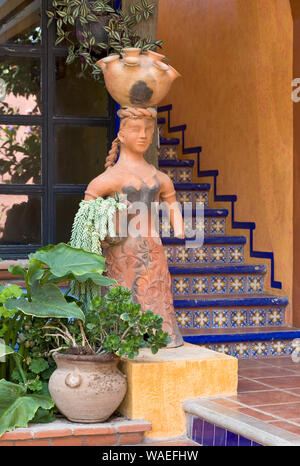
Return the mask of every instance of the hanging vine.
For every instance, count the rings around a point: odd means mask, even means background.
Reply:
[[[56,25],[57,38],[55,44],[56,45],[64,42],[68,49],[68,55],[66,59],[66,64],[71,64],[74,60],[80,59],[82,71],[89,70],[95,79],[99,79],[102,72],[96,63],[103,55],[120,54],[123,48],[130,47],[139,47],[142,51],[153,50],[162,46],[162,40],[157,40],[153,42],[151,36],[142,39],[135,30],[135,26],[142,21],[147,21],[153,14],[155,9],[155,5],[147,2],[147,0],[141,0],[141,3],[132,4],[128,14],[119,9],[111,8],[111,0],[52,0],[52,10],[45,11],[49,18],[48,26],[54,21]],[[98,40],[102,34],[102,40]]]

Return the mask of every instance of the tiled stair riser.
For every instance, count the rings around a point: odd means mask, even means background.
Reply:
[[[164,246],[166,257],[169,265],[187,265],[189,266],[203,264],[239,264],[244,263],[244,247],[241,245],[224,244],[222,245],[203,245],[203,247],[189,248],[182,246],[172,245]]]
[[[264,288],[264,275],[260,274],[252,275],[229,274],[227,275],[220,273],[216,268],[216,274],[201,274],[201,276],[195,274],[185,275],[177,275],[172,272],[172,289],[174,298],[183,297],[196,297],[218,295],[240,295],[246,293],[262,293]]]
[[[175,310],[175,313],[179,328],[184,329],[228,328],[237,329],[271,327],[276,327],[284,325],[284,319],[285,307],[280,307],[276,308],[272,307],[266,307],[262,308],[258,306],[256,308],[252,307],[219,309],[211,308],[181,309]]]
[[[263,446],[239,434],[237,434],[227,429],[221,427],[215,424],[213,424],[198,417],[192,416],[188,416],[188,437],[192,439],[200,445],[207,446]]]
[[[203,218],[202,216],[198,219],[194,216],[184,220],[185,233],[187,237],[191,237],[197,233],[203,233],[206,235],[224,235],[226,232],[226,217],[213,217]],[[165,238],[174,236],[174,232],[170,225],[168,219],[160,219],[160,235]]]
[[[200,345],[212,350],[239,358],[256,358],[263,357],[263,358],[272,356],[274,357],[291,355],[295,350],[295,344],[294,340],[275,340],[270,341],[250,341],[221,343],[215,344]]]
[[[193,169],[188,167],[171,167],[165,168],[167,167],[162,167],[160,170],[168,175],[174,183],[181,183],[192,182],[193,178]]]

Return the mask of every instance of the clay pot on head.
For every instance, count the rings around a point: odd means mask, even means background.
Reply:
[[[53,357],[57,365],[57,369],[54,371],[49,380],[49,391],[51,396],[60,412],[64,415],[71,421],[85,423],[104,422],[114,413],[122,401],[127,391],[127,385],[126,376],[116,367],[120,359],[113,354],[93,355],[77,355],[56,353]]]
[[[172,67],[162,61],[164,56],[155,52],[150,51],[141,53],[141,49],[137,48],[124,48],[122,51],[122,59],[117,55],[111,55],[102,59],[97,62],[103,73],[106,87],[111,96],[123,107],[154,107],[167,95],[172,83],[180,74]]]

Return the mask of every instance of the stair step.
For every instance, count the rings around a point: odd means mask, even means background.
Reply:
[[[204,244],[246,244],[247,240],[245,236],[233,236],[227,235],[225,236],[204,236]],[[189,238],[182,238],[184,239],[172,237],[174,238],[162,238],[162,243],[165,245],[185,245],[187,240],[188,241],[193,241],[193,239]]]
[[[165,159],[163,160],[159,160],[158,165],[159,163],[159,167],[193,167],[195,162],[193,161],[195,160],[179,160],[181,159],[173,160],[169,160]]]
[[[176,266],[169,267],[172,283],[172,288],[174,297],[189,297],[193,299],[197,297],[218,295],[227,296],[239,295],[247,293],[254,293],[259,294],[264,292],[264,279],[267,271],[267,267],[263,265],[254,266],[241,264],[229,265],[212,265],[208,264],[201,267],[193,266],[186,267]]]
[[[228,242],[226,236],[219,237],[209,236],[211,237],[204,236],[204,241],[198,244],[195,241],[195,237],[190,241],[194,247],[187,247],[192,245],[187,240],[181,240],[177,238],[162,238],[162,242],[164,246],[165,252],[169,266],[174,265],[185,265],[190,266],[202,264],[239,264],[244,262],[244,244],[246,241],[246,237],[228,237]]]
[[[181,331],[184,341],[194,344],[220,343],[224,343],[228,342],[233,343],[237,342],[256,341],[286,340],[300,338],[300,329],[293,327],[282,326],[274,328],[267,327],[240,329],[216,329],[218,328],[210,329],[202,329],[200,335],[198,330],[198,335],[196,329],[194,330],[182,329]]]
[[[176,191],[209,191],[211,186],[209,183],[175,183],[174,186]]]
[[[199,308],[220,307],[224,308],[233,307],[240,307],[249,306],[253,307],[260,306],[285,306],[289,303],[288,296],[283,296],[273,295],[269,293],[264,293],[258,296],[250,294],[245,294],[242,296],[219,296],[211,297],[201,296],[201,299],[174,299],[174,308]]]
[[[157,123],[158,125],[162,125],[166,123],[166,119],[163,117],[158,117],[157,119]]]
[[[229,213],[227,209],[220,209],[204,208],[203,211],[205,217],[227,217]],[[199,215],[196,210],[197,209],[187,209],[187,208],[182,210],[182,213],[183,217],[196,217],[197,213]],[[158,215],[162,216],[162,211],[160,210]]]
[[[202,398],[187,400],[183,403],[183,408],[187,416],[187,436],[191,439],[195,440],[199,445],[208,446],[231,446],[235,447],[240,446],[300,446],[300,436],[281,428],[277,427],[278,423],[270,423],[261,420],[266,402],[260,402],[260,406],[253,408],[253,402],[249,402],[239,399],[239,396],[222,396],[218,397]],[[279,416],[274,417],[270,415],[264,419],[276,420]],[[288,404],[283,404],[282,408],[287,409]],[[291,409],[289,417],[293,417]],[[293,424],[286,423],[292,428]],[[296,430],[298,425],[293,425]],[[256,396],[259,397],[259,391]],[[253,396],[249,397],[253,400]]]
[[[170,166],[166,167],[161,167],[161,171],[169,176],[173,183],[182,183],[180,182],[188,183],[192,183],[193,177],[192,168],[187,166]],[[173,162],[177,162],[174,159]]]
[[[226,265],[218,265],[220,264],[212,265],[206,265],[206,264],[199,267],[179,267],[181,266],[173,267],[169,267],[170,273],[175,275],[180,274],[186,274],[191,275],[200,274],[213,274],[217,273],[228,274],[266,274],[267,270],[267,266],[263,264],[253,265],[244,264]]]
[[[178,145],[180,143],[180,139],[176,138],[166,138],[162,136],[160,136],[160,144],[161,146],[170,145]]]

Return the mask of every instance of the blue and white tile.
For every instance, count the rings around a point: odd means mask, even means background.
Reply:
[[[216,351],[224,354],[231,355],[232,355],[232,348],[231,344],[225,344],[224,343],[220,344],[214,345],[214,351]]]
[[[233,356],[238,357],[250,357],[250,353],[251,347],[249,343],[247,342],[238,342],[240,343],[233,344]]]
[[[209,223],[208,219],[198,218],[200,219],[196,219],[195,224],[195,230],[200,233],[204,232],[204,234],[208,234]]]
[[[196,328],[210,328],[210,312],[208,311],[194,311],[193,314],[193,327]]]
[[[177,201],[181,203],[181,204],[188,203],[192,203],[192,193],[187,191],[180,191],[178,192],[177,193]]]
[[[244,293],[245,291],[245,277],[241,276],[235,277],[237,276],[233,277],[230,277],[229,282],[229,293]]]
[[[200,247],[198,248],[193,248],[193,262],[196,263],[209,263],[209,248],[207,247]]]
[[[191,248],[180,247],[176,247],[175,252],[175,262],[179,264],[190,264],[192,260],[192,253]]]
[[[161,171],[167,175],[168,175],[170,179],[171,179],[173,183],[176,183],[177,179],[176,172],[176,170],[177,169],[168,167],[169,168],[162,168]]]
[[[210,283],[210,293],[217,294],[226,294],[227,290],[227,277],[223,276],[211,276]]]
[[[252,343],[252,353],[251,353],[253,357],[259,357],[268,356],[269,354],[269,343],[265,341],[258,341]]]
[[[171,247],[164,247],[165,254],[168,264],[172,264],[174,261],[173,257],[174,251],[175,250]]]
[[[258,310],[254,309],[249,311],[249,326],[254,327],[264,327],[266,324],[266,314],[265,310]]]
[[[190,168],[186,168],[178,168],[177,171],[177,182],[179,183],[183,183],[192,182],[192,169]]]
[[[194,195],[194,200],[193,198],[195,205],[198,201],[200,203],[201,201],[204,205],[204,207],[208,207],[209,203],[209,201],[208,192],[204,192],[200,191],[201,192],[195,192]]]
[[[247,311],[245,310],[233,310],[235,311],[231,311],[231,327],[233,328],[237,328],[246,327],[247,325]]]
[[[284,310],[279,308],[269,308],[267,314],[267,319],[268,325],[272,326],[276,326],[283,325],[284,321]]]
[[[177,159],[178,153],[178,148],[173,146],[161,146],[159,156],[162,159],[168,159],[172,160]]]
[[[190,293],[190,278],[186,277],[182,277],[178,278],[173,278],[173,291],[174,295],[178,296],[179,295],[186,295]]]
[[[192,293],[198,295],[200,295],[207,294],[209,289],[209,282],[207,277],[202,277],[200,278],[196,277],[198,278],[192,278]]]
[[[270,354],[273,355],[283,355],[288,354],[288,345],[287,341],[277,340],[278,341],[274,341],[270,342]]]
[[[193,312],[184,310],[185,311],[176,311],[175,313],[179,328],[191,328],[192,326],[192,313]]]
[[[215,328],[228,328],[229,326],[229,311],[225,310],[219,310],[217,311],[213,311],[212,314],[212,327]]]
[[[223,218],[211,218],[210,221],[210,233],[213,234],[225,234],[225,219]]]
[[[211,247],[211,255],[210,253],[211,259],[211,263],[214,264],[226,263],[226,249],[225,247],[221,247],[213,246],[215,247]]]
[[[263,284],[264,280],[263,276],[253,275],[255,276],[247,276],[247,292],[250,293],[259,293],[263,292]]]
[[[236,246],[229,246],[228,249],[228,262],[231,263],[243,263],[244,261],[244,249],[241,245],[240,247]]]

